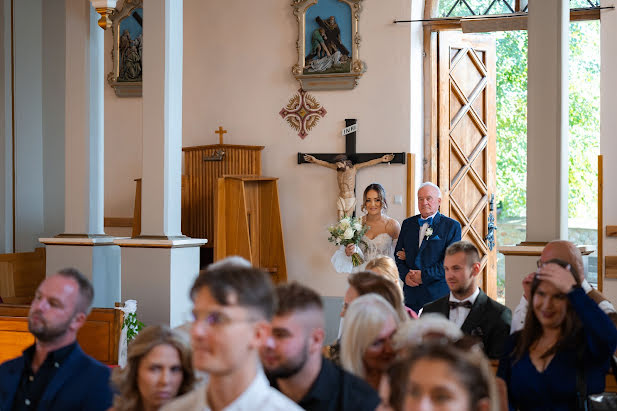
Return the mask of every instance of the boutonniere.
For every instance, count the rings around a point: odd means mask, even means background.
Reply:
[[[426,228],[425,235],[425,239],[428,240],[429,238],[433,233],[433,228],[430,226]]]

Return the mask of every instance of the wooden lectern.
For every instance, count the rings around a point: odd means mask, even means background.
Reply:
[[[214,246],[219,239],[214,234],[215,195],[218,178],[228,175],[261,175],[261,152],[265,146],[256,146],[221,144],[203,146],[187,147],[183,148],[184,172],[182,183],[182,233],[192,238],[206,238],[209,242],[204,246],[209,248]]]
[[[231,255],[239,255],[250,261],[254,266],[262,268],[270,273],[274,282],[285,282],[287,278],[286,264],[277,183],[278,178],[255,176],[225,176],[218,179],[216,198],[215,233],[214,260],[217,261]]]

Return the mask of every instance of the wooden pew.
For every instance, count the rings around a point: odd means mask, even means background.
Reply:
[[[33,297],[38,286],[45,277],[45,269],[46,257],[44,248],[38,248],[33,252],[0,254],[0,295],[5,303],[20,304],[29,304]]]
[[[84,325],[79,331],[77,339],[84,352],[101,362],[108,365],[116,365],[118,361],[118,346],[124,315],[120,310],[108,308],[93,308]],[[28,332],[28,305],[20,305],[0,304],[0,363],[21,355],[23,350],[34,342],[34,336]]]

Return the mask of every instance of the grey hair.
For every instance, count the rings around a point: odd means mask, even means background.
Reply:
[[[400,325],[393,336],[393,347],[397,350],[422,343],[426,334],[431,333],[439,333],[449,340],[455,341],[463,337],[462,331],[456,324],[440,314],[436,313],[424,313],[416,321],[408,321]]]
[[[419,185],[418,191],[424,187],[428,186],[432,187],[436,189],[438,193],[438,198],[441,198],[442,196],[440,188],[435,184],[431,182],[425,182]]]
[[[209,271],[215,270],[221,268],[251,268],[252,266],[250,262],[241,256],[233,255],[234,256],[229,256],[222,259],[209,265],[205,270]]]

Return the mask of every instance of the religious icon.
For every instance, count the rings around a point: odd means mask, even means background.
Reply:
[[[351,89],[355,87],[359,78],[364,72],[366,68],[364,63],[359,58],[359,46],[360,40],[358,29],[360,10],[360,3],[364,0],[294,0],[292,6],[299,22],[298,47],[298,61],[292,70],[304,90]]]
[[[112,53],[113,71],[108,74],[108,83],[112,86],[119,97],[134,96],[141,96],[142,79],[143,21],[143,0],[126,0],[120,10],[116,10],[111,14],[112,26],[112,36],[114,40]]]

